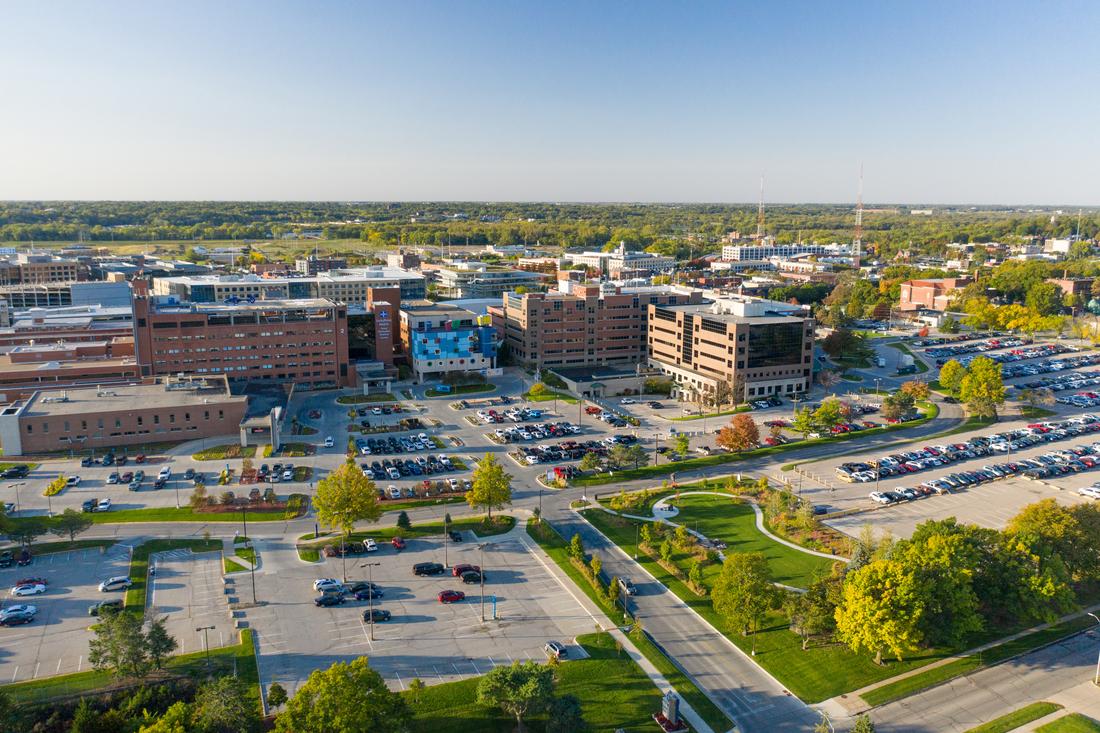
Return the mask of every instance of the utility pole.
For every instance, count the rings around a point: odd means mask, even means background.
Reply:
[[[212,675],[212,671],[210,659],[208,639],[208,631],[213,630],[216,626],[210,625],[208,626],[198,627],[194,630],[197,632],[202,631],[204,636],[204,647],[206,663],[208,674],[208,676]]]

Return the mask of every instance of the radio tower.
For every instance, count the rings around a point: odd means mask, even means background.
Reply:
[[[760,183],[760,194],[758,212],[757,232],[756,237],[758,241],[762,242],[764,235],[764,176],[761,174]]]
[[[858,270],[860,265],[862,250],[862,224],[863,204],[862,200],[863,186],[863,166],[861,162],[860,170],[856,212],[855,229],[854,238],[852,247],[853,253],[853,266]]]

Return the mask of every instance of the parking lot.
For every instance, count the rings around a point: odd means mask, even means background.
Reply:
[[[237,643],[238,639],[228,615],[228,605],[222,579],[221,554],[216,552],[193,554],[188,549],[155,554],[151,566],[156,569],[149,582],[149,606],[147,617],[166,617],[166,628],[179,644],[178,653],[202,651],[205,633],[194,630],[206,626],[215,626],[205,634],[211,648]]]
[[[484,557],[468,536],[464,542],[448,544],[445,559],[443,539],[412,539],[401,554],[385,543],[378,552],[348,560],[348,580],[366,580],[369,572],[357,565],[365,561],[381,563],[373,569],[373,581],[383,589],[384,597],[374,600],[375,608],[389,610],[392,620],[375,624],[375,641],[370,639],[369,626],[362,619],[369,602],[352,600],[334,607],[316,608],[313,580],[320,577],[341,578],[341,560],[333,557],[315,566],[298,562],[291,545],[273,542],[260,545],[269,564],[261,579],[266,606],[247,612],[248,621],[258,632],[262,684],[279,681],[292,693],[315,669],[366,654],[393,689],[404,689],[415,676],[432,683],[469,677],[514,660],[545,659],[542,646],[551,639],[567,644],[571,657],[581,652],[571,641],[575,636],[592,630],[594,621],[517,538],[504,537],[484,547]],[[459,563],[482,565],[486,574],[485,623],[481,623],[481,598],[479,585],[466,585],[452,575],[415,576],[411,568],[416,562],[445,562],[452,566]],[[466,592],[466,600],[451,604],[438,603],[437,594],[446,588]]]
[[[25,567],[14,567],[0,570],[0,587],[3,591],[2,606],[6,608],[16,604],[32,604],[39,609],[32,623],[11,627],[0,627],[0,682],[9,683],[87,670],[87,643],[91,636],[88,628],[92,621],[87,608],[98,601],[121,598],[122,592],[105,593],[98,591],[98,583],[109,577],[129,574],[129,547],[117,544],[105,550],[94,548],[42,555]],[[12,599],[8,592],[16,580],[27,577],[43,577],[48,582],[46,594]]]

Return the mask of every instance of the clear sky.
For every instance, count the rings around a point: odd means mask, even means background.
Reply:
[[[855,198],[859,165],[865,166],[865,201],[882,202],[1100,204],[1100,3],[1094,2],[693,2],[509,1],[387,2],[113,2],[13,1],[0,4],[0,199],[170,199],[755,201],[762,172],[769,202],[844,202]]]

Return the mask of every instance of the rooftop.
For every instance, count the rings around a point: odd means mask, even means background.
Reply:
[[[72,388],[60,391],[38,391],[25,402],[21,416],[28,417],[75,415],[88,415],[105,412],[130,410],[139,405],[144,408],[200,406],[214,400],[218,402],[245,402],[248,397],[230,395],[224,379],[170,379],[154,384],[115,385],[107,387]]]
[[[460,315],[468,317],[475,315],[468,310],[457,305],[446,302],[435,302],[427,300],[413,300],[402,302],[400,310],[412,313],[418,316],[429,316],[433,315],[446,316],[453,316]]]
[[[741,323],[757,325],[765,325],[801,322],[809,316],[799,307],[776,301],[740,296],[740,297],[719,299],[712,303],[694,304],[670,306],[656,306],[659,310],[684,312],[703,316],[710,320],[736,324]]]
[[[334,301],[322,298],[284,299],[257,300],[253,302],[243,301],[235,304],[227,303],[200,303],[180,302],[158,296],[155,302],[156,312],[165,313],[234,313],[254,311],[327,309],[338,307]]]
[[[265,277],[253,274],[229,275],[200,275],[184,276],[156,279],[189,285],[251,283],[271,285],[293,282],[355,282],[375,280],[423,280],[422,274],[399,268],[384,266],[373,266],[362,268],[352,268],[333,270],[312,276]]]

